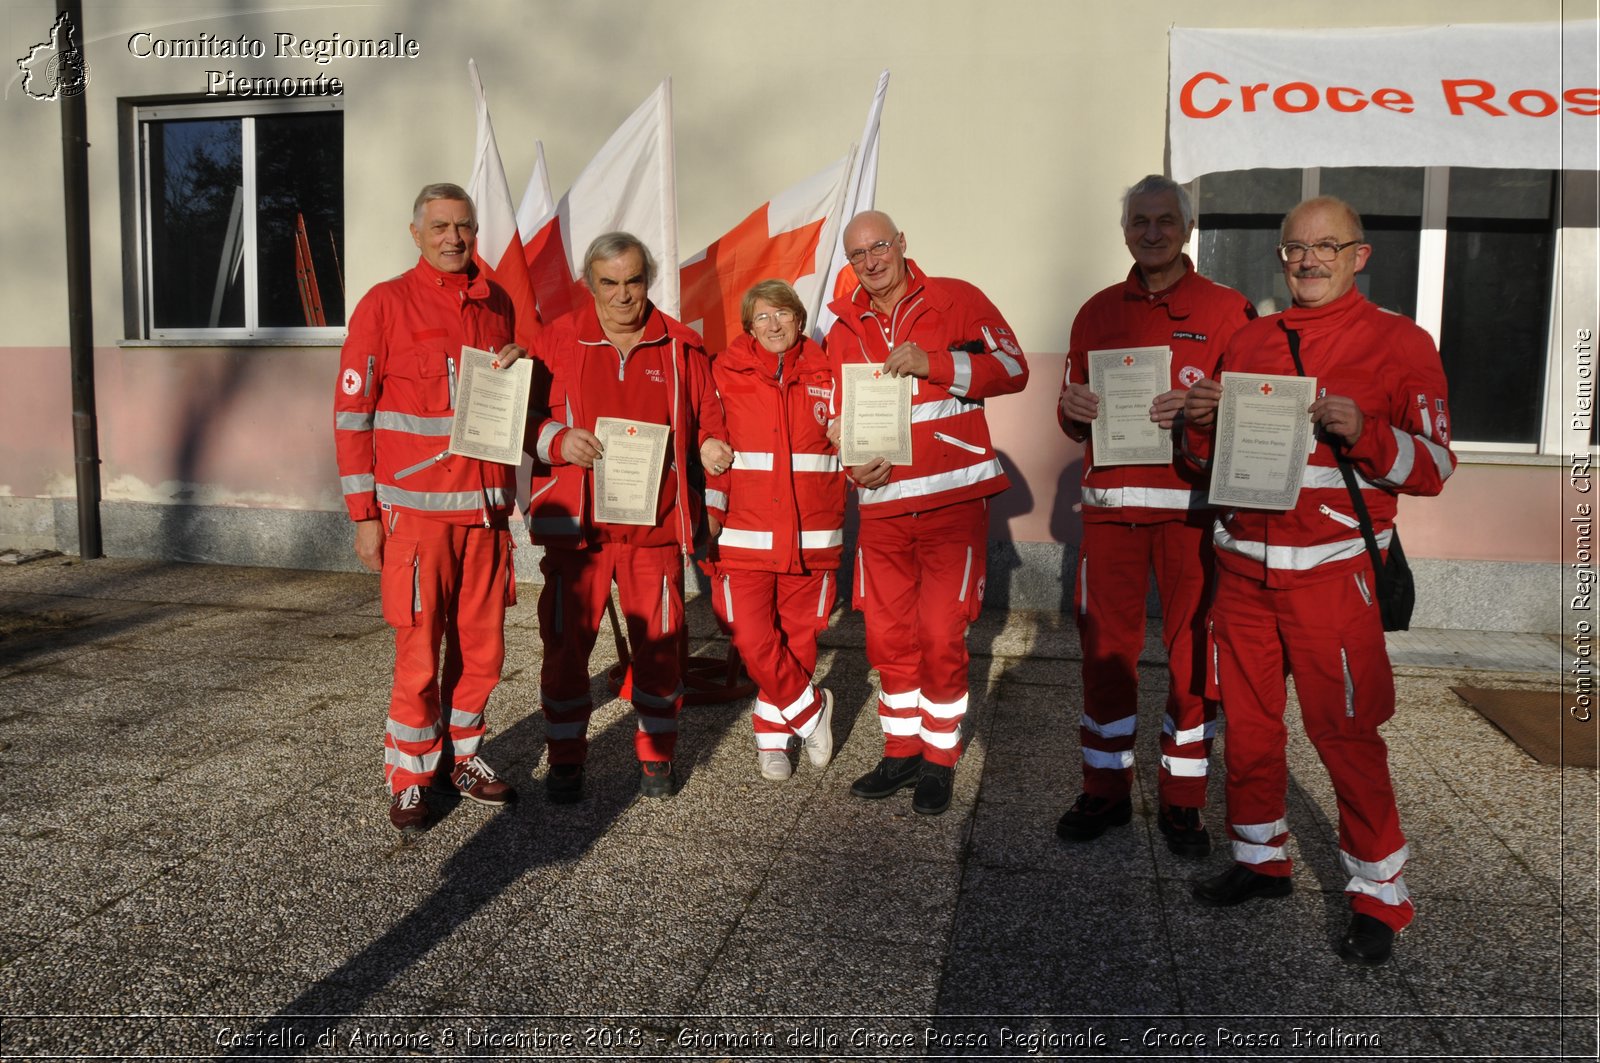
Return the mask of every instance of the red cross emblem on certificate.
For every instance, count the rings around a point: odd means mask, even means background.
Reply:
[[[1270,396],[1274,390],[1270,383],[1263,383],[1259,389],[1260,393],[1264,396]]]
[[[626,428],[626,433],[630,436],[635,436],[638,432],[636,426],[630,425]]]
[[[874,379],[880,379],[882,374],[880,370],[875,370],[873,374],[872,374]]]
[[[1129,355],[1125,355],[1122,363],[1126,366],[1132,366],[1135,362],[1134,356]]]

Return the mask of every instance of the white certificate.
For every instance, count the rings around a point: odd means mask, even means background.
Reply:
[[[1171,431],[1150,420],[1150,408],[1156,396],[1171,390],[1171,349],[1165,346],[1089,351],[1088,384],[1100,400],[1098,415],[1090,424],[1095,466],[1132,465],[1163,465],[1172,463]]]
[[[520,466],[527,419],[533,361],[525,357],[503,370],[491,367],[496,357],[492,352],[464,346],[461,355],[461,374],[457,390],[448,452],[493,462]]]
[[[1225,372],[1221,378],[1223,392],[1217,415],[1209,499],[1213,504],[1287,511],[1295,506],[1309,454],[1314,446],[1313,426],[1307,411],[1316,396],[1316,378]]]
[[[601,416],[596,422],[594,433],[601,443],[604,455],[594,463],[594,518],[604,523],[654,526],[657,520],[658,502],[669,435],[668,425]]]
[[[840,453],[842,463],[847,466],[863,465],[878,457],[884,457],[893,465],[909,465],[912,461],[911,421],[912,376],[894,377],[885,372],[879,363],[847,363],[842,366]]]

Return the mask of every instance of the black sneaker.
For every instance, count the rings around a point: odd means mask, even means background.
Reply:
[[[1230,907],[1258,897],[1270,899],[1288,897],[1292,890],[1292,880],[1287,876],[1273,876],[1253,871],[1246,865],[1234,863],[1225,871],[1213,877],[1194,881],[1191,892],[1196,901],[1209,907]]]
[[[851,786],[851,794],[866,799],[886,798],[900,790],[916,784],[923,766],[923,758],[919,754],[906,757],[884,757],[871,771],[857,779]]]
[[[640,788],[641,796],[653,798],[670,797],[676,792],[676,779],[670,761],[642,761],[641,765]]]
[[[1168,848],[1174,854],[1185,857],[1203,857],[1209,854],[1211,847],[1208,832],[1201,820],[1198,808],[1184,806],[1168,805],[1162,807],[1158,818],[1158,828],[1165,837]]]
[[[924,763],[914,790],[912,808],[915,813],[927,815],[938,815],[946,811],[951,802],[953,786],[953,766]]]
[[[1114,800],[1085,793],[1080,795],[1074,805],[1059,819],[1056,832],[1061,839],[1072,841],[1089,841],[1100,837],[1108,827],[1126,825],[1131,821],[1131,800],[1127,796]]]
[[[1337,949],[1337,954],[1346,961],[1362,965],[1375,966],[1385,964],[1391,956],[1396,932],[1376,917],[1355,912]]]
[[[584,765],[580,764],[563,763],[550,765],[545,781],[546,799],[553,804],[575,804],[583,798]]]

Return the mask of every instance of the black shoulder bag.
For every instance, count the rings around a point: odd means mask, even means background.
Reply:
[[[1349,492],[1375,576],[1375,592],[1384,631],[1403,631],[1408,629],[1415,602],[1415,586],[1413,574],[1403,552],[1397,528],[1391,529],[1391,541],[1386,559],[1377,545],[1370,516],[1357,485],[1353,467],[1344,454],[1342,446],[1334,444],[1333,449],[1342,476]],[[1298,374],[1306,376],[1299,354],[1299,337],[1297,331],[1284,327]]]

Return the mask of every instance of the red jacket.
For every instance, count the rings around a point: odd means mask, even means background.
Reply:
[[[487,524],[510,509],[515,496],[517,467],[447,453],[463,344],[492,352],[513,341],[514,313],[508,293],[477,271],[447,275],[420,259],[412,270],[373,287],[354,309],[341,353],[334,407],[335,447],[343,494],[352,521],[378,519],[383,511],[398,510],[453,524]]]
[[[837,379],[840,365],[851,362],[881,363],[897,345],[912,341],[929,354],[929,377],[914,381],[912,441],[914,464],[894,467],[889,482],[878,488],[857,492],[861,519],[903,515],[997,494],[1010,485],[990,441],[983,405],[985,397],[1021,391],[1028,379],[1028,366],[1012,332],[996,308],[975,286],[961,280],[927,277],[908,259],[910,288],[888,317],[872,309],[868,293],[859,285],[850,296],[829,305],[838,318],[826,337],[826,348]]]
[[[1074,320],[1063,383],[1088,384],[1088,351],[1120,348],[1167,347],[1172,351],[1170,388],[1185,390],[1198,380],[1215,375],[1215,367],[1228,340],[1243,325],[1257,316],[1254,307],[1241,294],[1199,275],[1185,255],[1186,273],[1163,292],[1151,293],[1142,286],[1136,266],[1122,283],[1104,289],[1086,301]],[[1081,515],[1086,522],[1105,521],[1140,524],[1187,519],[1192,511],[1208,510],[1206,478],[1177,457],[1167,465],[1123,465],[1096,467],[1088,424],[1065,421],[1058,403],[1057,416],[1066,435],[1085,444]]]
[[[1388,546],[1397,508],[1396,494],[1436,495],[1457,462],[1450,448],[1446,377],[1431,337],[1412,321],[1374,306],[1354,288],[1332,304],[1315,310],[1295,307],[1244,326],[1227,346],[1219,371],[1222,380],[1230,370],[1296,376],[1285,328],[1298,331],[1305,375],[1316,377],[1319,394],[1348,396],[1356,401],[1364,417],[1360,437],[1345,453],[1354,466],[1380,549]],[[1319,436],[1293,510],[1282,512],[1242,508],[1222,511],[1214,534],[1218,565],[1273,587],[1302,586],[1371,567],[1364,542],[1331,445]],[[1213,429],[1189,426],[1184,441],[1192,460],[1210,462]]]
[[[731,471],[707,480],[706,506],[724,525],[717,542],[721,567],[798,574],[838,568],[842,551],[845,486],[843,467],[827,435],[834,383],[825,351],[806,336],[784,356],[779,381],[779,359],[745,333],[712,361],[712,369],[735,459]]]
[[[627,358],[606,338],[591,300],[543,329],[531,353],[538,363],[530,406],[531,443],[535,464],[530,484],[529,531],[535,544],[576,549],[604,538],[645,546],[676,544],[690,553],[703,506],[700,494],[689,485],[690,463],[699,463],[698,447],[709,438],[724,438],[721,409],[716,400],[700,336],[652,305],[648,308],[642,338]],[[592,472],[560,458],[562,437],[570,425],[593,431],[598,417],[623,415],[615,396],[644,400],[646,390],[657,384],[670,388],[665,406],[670,427],[670,450],[657,523],[653,528],[605,524],[598,531],[592,517]],[[581,385],[587,371],[602,368],[617,375],[612,397],[587,393]]]

